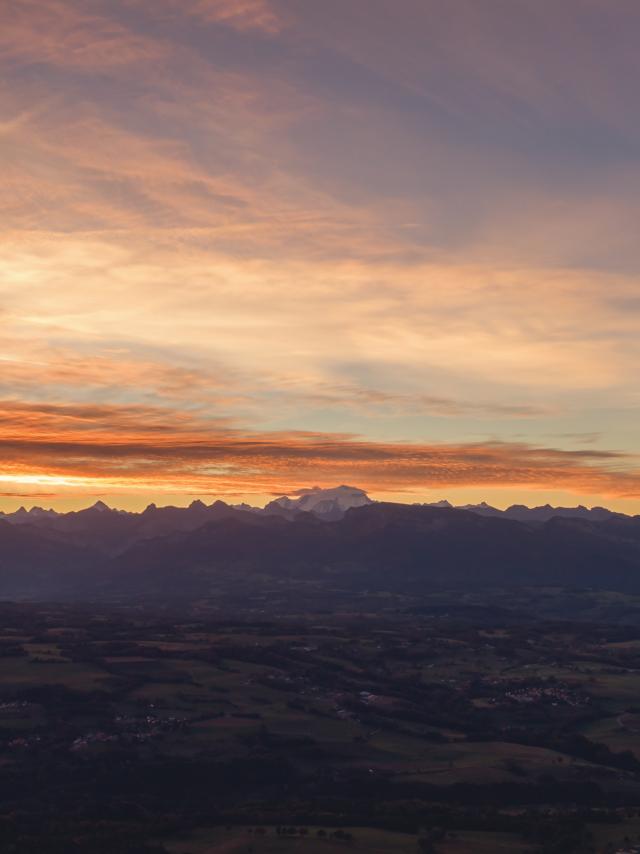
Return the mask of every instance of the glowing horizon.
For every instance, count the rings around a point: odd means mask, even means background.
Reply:
[[[94,496],[132,510],[166,498],[180,505],[200,496],[255,501],[303,487],[354,483],[376,498],[465,503],[586,504],[640,513],[640,254],[636,240],[639,121],[636,106],[640,9],[632,3],[571,0],[561,6],[526,0],[507,9],[497,0],[328,0],[21,0],[0,9],[0,154],[3,164],[0,210],[0,511],[41,504],[62,509],[86,506]]]
[[[128,490],[123,493],[79,493],[75,491],[67,498],[55,493],[24,494],[21,502],[16,494],[12,508],[0,510],[0,518],[21,509],[27,510],[36,509],[48,510],[53,509],[60,513],[88,509],[100,501],[113,510],[140,513],[152,504],[158,507],[187,507],[197,500],[209,505],[219,501],[235,506],[244,504],[260,509],[274,499],[286,495],[296,498],[301,489],[292,488],[285,491],[276,491],[266,494],[252,492],[215,495],[158,493],[155,501],[149,502],[142,496]],[[406,504],[434,504],[446,499],[455,507],[460,507],[485,503],[499,510],[505,510],[514,505],[522,505],[532,508],[548,505],[562,508],[578,507],[573,493],[512,490],[499,489],[452,490],[448,498],[439,490],[429,490],[420,497],[405,493],[387,493],[369,496],[373,501]],[[612,511],[635,516],[635,502],[622,500],[596,500],[596,495],[593,500],[584,506],[588,509],[604,507]],[[55,495],[55,508],[48,499]]]

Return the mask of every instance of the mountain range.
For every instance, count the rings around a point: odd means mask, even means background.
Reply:
[[[97,518],[95,514],[116,514],[120,517],[138,517],[141,521],[140,528],[144,534],[155,533],[154,527],[160,520],[160,530],[165,522],[172,528],[189,528],[206,520],[211,514],[215,515],[223,506],[256,514],[276,515],[291,519],[304,512],[309,512],[326,521],[334,521],[343,517],[346,511],[352,508],[370,505],[374,503],[363,489],[342,485],[337,487],[322,489],[318,487],[299,490],[294,498],[284,495],[275,499],[262,508],[252,506],[248,504],[227,505],[219,500],[208,506],[198,499],[185,508],[173,507],[158,508],[155,504],[151,504],[140,514],[110,508],[100,500],[85,510],[62,513],[36,506],[28,510],[22,507],[11,513],[0,512],[0,519],[13,524],[29,524],[61,530],[71,530],[84,527],[85,520]],[[529,522],[546,521],[555,517],[591,519],[597,521],[615,518],[632,518],[603,507],[588,508],[582,505],[571,507],[554,507],[548,504],[531,508],[515,504],[503,510],[493,507],[485,502],[455,506],[446,500],[416,506],[462,510],[486,516],[501,517]]]
[[[0,596],[7,598],[97,597],[107,595],[202,596],[227,584],[253,586],[257,577],[279,584],[319,584],[336,588],[415,593],[444,588],[474,589],[489,586],[570,585],[640,593],[640,516],[630,517],[600,508],[511,507],[503,512],[484,504],[458,509],[445,502],[427,505],[372,502],[363,490],[342,486],[327,490],[305,490],[293,497],[279,497],[262,508],[195,501],[186,508],[148,506],[141,514],[114,510],[99,502],[84,510],[63,513],[35,508],[0,516]]]

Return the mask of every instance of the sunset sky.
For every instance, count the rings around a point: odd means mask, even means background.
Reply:
[[[100,498],[123,509],[212,498],[259,503],[303,487],[354,484],[380,499],[411,501],[601,504],[640,514],[640,50],[640,2],[626,0],[1,0],[0,13],[0,510],[37,504],[72,509]]]

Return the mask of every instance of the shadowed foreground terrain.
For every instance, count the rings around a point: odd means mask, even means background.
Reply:
[[[241,609],[226,601],[204,599],[186,606],[7,603],[1,604],[0,665],[0,849],[17,854],[124,854],[208,854],[212,852],[425,852],[485,854],[496,852],[610,852],[640,837],[640,627],[590,621],[617,606],[634,615],[634,597],[540,589],[464,596],[441,593],[421,597],[341,594],[331,607],[278,599],[277,610],[259,595]],[[560,603],[580,613],[580,621],[540,615]],[[525,599],[537,603],[538,616],[523,609]]]

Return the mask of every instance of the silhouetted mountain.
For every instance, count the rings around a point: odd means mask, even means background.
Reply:
[[[502,511],[490,505],[483,501],[476,505],[471,504],[459,506],[454,508],[455,509],[471,512],[486,516],[501,516],[505,515],[505,511]]]
[[[19,596],[23,598],[54,598],[75,589],[87,589],[87,581],[102,559],[97,550],[82,547],[52,531],[44,531],[26,524],[14,525],[0,519],[0,597]]]
[[[615,519],[605,522],[557,518],[535,525],[445,508],[430,508],[379,503],[349,510],[342,519],[328,525],[309,514],[302,514],[289,522],[281,518],[249,514],[218,519],[194,531],[138,543],[112,562],[107,574],[136,589],[177,584],[202,591],[222,575],[232,573],[236,579],[256,572],[280,578],[308,578],[350,588],[419,592],[431,588],[540,585],[606,586],[612,589],[640,591],[640,518]]]
[[[47,518],[54,518],[59,515],[52,509],[46,510],[37,506],[32,507],[28,511],[22,506],[16,511],[10,514],[0,513],[0,516],[3,520],[17,524],[33,524],[40,520]]]
[[[503,517],[524,521],[538,521],[543,522],[555,517],[589,519],[595,521],[600,521],[616,517],[624,517],[624,514],[617,513],[606,508],[598,507],[588,508],[582,505],[574,507],[554,507],[548,504],[532,508],[522,505],[512,505],[505,510],[501,510],[491,506],[485,502],[475,505],[464,505],[455,509],[465,510],[486,516]],[[445,506],[449,502],[438,502],[440,503],[426,506]]]
[[[111,554],[118,554],[140,539],[149,539],[169,534],[175,531],[187,531],[194,530],[212,520],[244,512],[230,507],[223,502],[217,501],[208,506],[200,501],[195,501],[187,508],[167,506],[158,508],[152,503],[141,513],[131,513],[112,509],[102,502],[98,502],[92,506],[83,510],[59,514],[47,510],[36,514],[22,510],[4,517],[6,521],[15,525],[29,524],[29,526],[66,535],[69,542],[98,549]]]
[[[348,509],[335,521],[326,521],[324,514],[298,510],[290,519],[276,514],[235,508],[218,501],[209,506],[197,501],[187,508],[150,506],[139,515],[95,507],[54,517],[35,515],[33,524],[0,522],[0,595],[48,596],[72,592],[85,596],[130,592],[158,595],[206,595],[226,582],[251,586],[256,578],[273,580],[277,583],[314,583],[337,589],[392,591],[414,594],[440,588],[475,589],[494,586],[563,585],[640,592],[640,518],[611,514],[600,520],[590,516],[513,519],[506,513],[485,514],[447,507],[370,503]]]
[[[509,518],[527,521],[547,521],[553,517],[580,518],[596,521],[601,521],[616,517],[622,517],[622,515],[602,507],[596,507],[590,508],[580,505],[576,507],[555,507],[548,504],[533,508],[529,508],[523,505],[512,505],[503,512]]]
[[[244,504],[230,506],[219,500],[209,505],[197,500],[187,507],[161,507],[151,504],[141,513],[126,512],[109,508],[102,500],[83,510],[61,513],[39,507],[23,508],[8,514],[0,512],[0,519],[13,524],[26,524],[53,530],[73,532],[79,537],[79,541],[95,544],[96,539],[116,552],[122,551],[138,539],[151,538],[176,531],[192,530],[216,518],[238,512],[282,517],[291,520],[303,513],[310,513],[325,521],[336,521],[342,518],[348,509],[375,504],[360,488],[343,485],[327,489],[313,488],[299,491],[294,498],[282,496],[259,508]],[[500,517],[529,522],[543,522],[555,517],[578,518],[601,521],[613,518],[630,518],[602,507],[587,508],[581,505],[567,508],[548,505],[531,508],[521,505],[513,505],[504,511],[483,503],[455,507],[445,499],[437,502],[418,506],[462,510],[485,516]]]
[[[27,524],[45,529],[73,534],[75,543],[95,546],[116,554],[123,551],[135,542],[176,532],[193,530],[213,520],[238,514],[278,515],[291,520],[301,513],[310,513],[326,521],[333,521],[342,517],[347,509],[373,503],[364,491],[353,487],[341,486],[331,489],[315,488],[303,491],[294,500],[283,495],[263,508],[254,508],[246,504],[233,507],[221,501],[208,505],[196,499],[187,507],[161,507],[151,504],[141,513],[126,512],[109,508],[102,500],[83,510],[61,513],[37,507],[27,510],[23,507],[13,513],[0,515],[0,519],[15,525]]]

